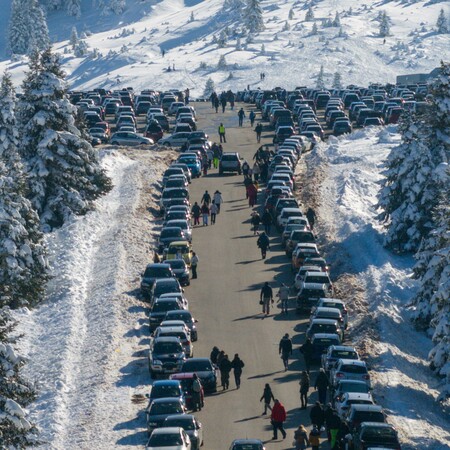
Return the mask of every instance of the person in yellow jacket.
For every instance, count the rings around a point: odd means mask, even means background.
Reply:
[[[309,434],[309,442],[312,448],[312,450],[318,450],[320,445],[320,431],[316,425],[313,425],[313,428]]]
[[[218,132],[220,139],[220,143],[226,143],[226,137],[225,133],[226,133],[225,127],[222,122],[219,126],[218,128]]]

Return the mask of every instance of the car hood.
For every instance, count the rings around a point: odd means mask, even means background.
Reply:
[[[163,362],[165,361],[174,360],[178,360],[183,359],[184,355],[184,353],[173,353],[169,354],[153,354],[152,357],[155,360],[159,360]]]

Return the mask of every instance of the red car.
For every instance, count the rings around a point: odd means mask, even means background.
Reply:
[[[151,139],[155,142],[159,141],[163,136],[163,130],[162,128],[157,121],[151,121],[147,126],[144,132],[144,136]]]
[[[193,393],[192,388],[194,373],[190,372],[185,372],[183,373],[179,373],[170,375],[170,380],[179,380],[181,385],[184,392],[185,399],[186,405],[189,410],[193,410],[194,406],[192,400]],[[201,393],[201,405],[203,409],[204,403],[204,390],[202,386]]]

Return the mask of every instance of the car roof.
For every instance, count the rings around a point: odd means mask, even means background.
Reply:
[[[360,393],[349,392],[345,393],[345,395],[348,400],[358,399],[365,400],[372,400],[372,395],[369,393]]]
[[[167,380],[155,380],[152,385],[152,388],[156,386],[179,386],[180,384],[178,380],[175,380],[169,379]]]
[[[191,414],[175,414],[167,416],[165,420],[172,419],[180,420],[191,421],[195,420],[195,416]],[[167,427],[162,427],[165,428],[169,428]]]
[[[351,410],[357,411],[374,412],[382,412],[383,410],[381,406],[379,405],[368,405],[358,404],[354,404],[352,405],[351,406]],[[365,422],[363,423],[367,423],[369,422]],[[373,422],[376,423],[378,422]]]
[[[314,273],[314,276],[318,276],[329,279],[329,276],[327,272],[320,271],[316,271],[312,270],[314,271],[307,271],[305,275],[309,274],[307,273],[309,272]],[[297,232],[302,230],[296,230]]]
[[[157,304],[164,303],[170,303],[176,301],[174,302],[178,302],[178,299],[174,297],[169,298],[167,297],[159,297],[155,300],[154,304],[159,303]]]
[[[336,322],[336,320],[332,319],[312,319],[310,323],[310,327],[314,324],[335,324]]]
[[[174,278],[158,278],[155,280],[155,284],[178,284],[178,281]]]
[[[170,377],[173,380],[177,380],[192,379],[194,376],[194,372],[178,372],[180,373],[171,374]],[[190,359],[192,359],[191,357]]]
[[[312,340],[323,338],[321,339],[335,339],[338,341],[340,341],[340,339],[338,335],[337,334],[327,333],[316,333],[312,336]]]
[[[355,351],[356,353],[356,349],[355,348],[351,346],[337,345],[332,345],[334,346],[330,346],[331,351],[332,350],[343,351]]]
[[[320,298],[319,301],[325,301],[325,302],[327,301],[336,303],[340,303],[345,305],[345,302],[343,300],[334,298]]]
[[[361,425],[361,427],[367,426],[385,428],[390,428],[395,429],[395,427],[391,424],[380,422],[362,422]]]
[[[174,241],[169,244],[169,247],[174,246],[190,246],[189,242],[187,241]],[[178,227],[173,227],[176,228],[180,228]]]
[[[303,271],[305,273],[309,272],[314,273],[322,273],[320,266],[306,266],[304,265],[299,268],[299,271]],[[314,270],[315,269],[317,270]]]
[[[169,264],[163,263],[151,263],[146,266],[146,269],[153,268],[163,268],[168,269],[170,268]]]
[[[256,444],[263,445],[262,441],[258,439],[237,439],[232,442],[232,445],[239,444]]]
[[[180,341],[178,337],[172,336],[165,336],[163,337],[158,337],[154,338],[154,342],[156,343],[161,342],[165,342],[169,343],[173,342],[180,343]]]
[[[303,281],[302,286],[304,289],[315,290],[313,289],[320,290],[326,290],[326,285],[321,283],[304,283]]]
[[[159,326],[160,331],[165,333],[170,332],[174,332],[172,331],[179,332],[186,332],[186,329],[184,325],[175,325],[177,326],[172,325],[170,326]],[[164,330],[161,329],[164,328]]]
[[[164,434],[169,433],[180,433],[181,427],[160,427],[162,428],[157,428],[152,431],[152,435]]]
[[[337,380],[337,386],[344,383],[347,384],[363,385],[367,386],[367,384],[365,381],[359,380],[352,380],[344,379],[342,380]]]
[[[285,207],[287,208],[282,208],[281,213],[286,212],[301,212],[299,213],[303,214],[300,208],[298,207]]]
[[[339,309],[338,308],[324,307],[317,307],[313,314],[315,314],[323,312],[324,313],[337,313],[340,315],[341,313]]]
[[[341,364],[350,365],[355,365],[367,367],[365,362],[360,360],[346,359],[340,359],[339,358],[338,363],[341,362]]]

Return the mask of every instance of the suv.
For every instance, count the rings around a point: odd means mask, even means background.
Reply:
[[[171,268],[169,264],[154,263],[156,264],[148,264],[142,276],[140,288],[143,297],[148,298],[150,295],[151,290],[154,283],[157,278],[174,278],[175,274]]]
[[[345,420],[351,432],[358,428],[360,424],[365,422],[378,423],[386,423],[386,418],[382,408],[380,405],[352,405],[349,411],[346,416]]]
[[[393,449],[400,450],[401,448],[396,429],[392,425],[384,423],[365,422],[356,430],[352,437],[352,448],[355,450],[366,450],[374,448],[378,448],[381,446],[385,449]]]
[[[148,357],[149,359],[149,370],[153,379],[160,374],[167,374],[179,372],[185,360],[185,354],[183,350],[183,347],[178,337],[162,337],[151,340],[150,349]]]
[[[310,283],[302,283],[296,300],[297,304],[297,312],[301,312],[305,310],[309,311],[312,307],[316,305],[320,298],[326,298],[328,290],[326,285],[322,284]]]
[[[222,154],[219,165],[219,175],[226,171],[231,172],[236,172],[240,175],[242,174],[242,170],[240,158],[239,153],[235,152],[226,152]]]

